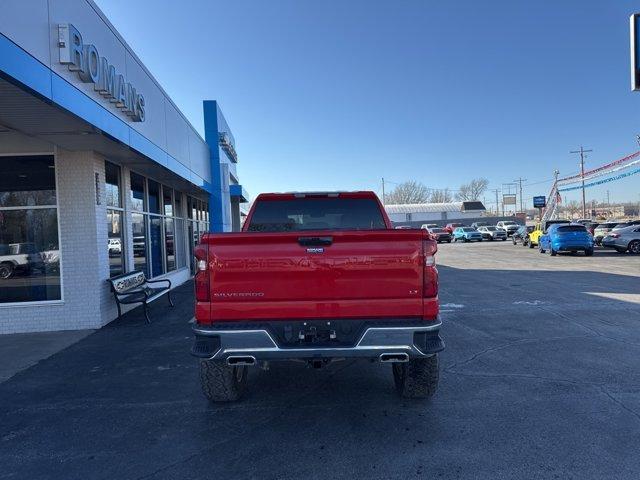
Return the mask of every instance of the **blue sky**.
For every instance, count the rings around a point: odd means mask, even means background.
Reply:
[[[236,138],[241,181],[252,195],[265,191],[360,189],[379,190],[381,176],[393,182],[415,179],[430,187],[454,189],[473,178],[485,176],[494,189],[519,177],[528,178],[525,197],[546,193],[551,183],[537,183],[550,179],[555,168],[568,175],[578,169],[578,158],[568,153],[581,145],[594,150],[587,160],[588,169],[638,150],[635,136],[640,133],[640,93],[630,91],[628,18],[640,5],[630,1],[545,0],[533,2],[458,0],[454,2],[343,0],[255,0],[219,1],[95,0],[191,122],[202,133],[202,99],[218,99]],[[612,201],[640,200],[640,174],[587,192],[587,198],[604,199],[608,187]],[[577,192],[566,199],[579,199]],[[487,193],[487,204],[495,197]]]

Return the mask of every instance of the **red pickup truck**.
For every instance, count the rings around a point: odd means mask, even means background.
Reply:
[[[248,366],[266,366],[270,361],[289,360],[303,361],[316,368],[338,360],[357,358],[391,364],[397,390],[403,397],[424,398],[435,394],[439,375],[437,353],[443,350],[444,344],[439,334],[438,274],[435,263],[437,244],[425,230],[395,230],[377,196],[372,192],[260,194],[255,201],[240,233],[205,234],[195,249],[197,265],[195,280],[196,299],[193,355],[200,358],[200,377],[204,393],[211,401],[235,401],[245,392]]]

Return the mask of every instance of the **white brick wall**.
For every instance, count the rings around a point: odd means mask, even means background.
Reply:
[[[109,276],[109,261],[107,245],[107,236],[104,158],[92,152],[72,152],[58,150],[56,154],[56,169],[60,242],[63,297],[59,304],[0,306],[0,333],[6,333],[99,328],[117,317],[117,310],[106,280]],[[126,265],[133,266],[133,248],[132,244],[130,215],[125,215],[124,227],[126,242]],[[187,267],[164,276],[176,286],[191,278]],[[129,169],[123,168],[124,192],[129,192]],[[96,205],[95,172],[99,175],[100,205]],[[128,211],[131,204],[128,193],[124,195]]]

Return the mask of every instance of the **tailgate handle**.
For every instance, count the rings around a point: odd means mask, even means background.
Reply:
[[[327,246],[331,245],[333,241],[333,237],[329,236],[324,236],[322,237],[298,237],[298,243],[302,246]]]

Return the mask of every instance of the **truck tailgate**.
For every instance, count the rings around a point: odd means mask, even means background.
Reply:
[[[423,313],[423,243],[426,233],[415,230],[380,230],[376,231],[317,231],[265,233],[242,233],[207,236],[210,295],[210,317],[211,321],[277,319],[421,317]]]

